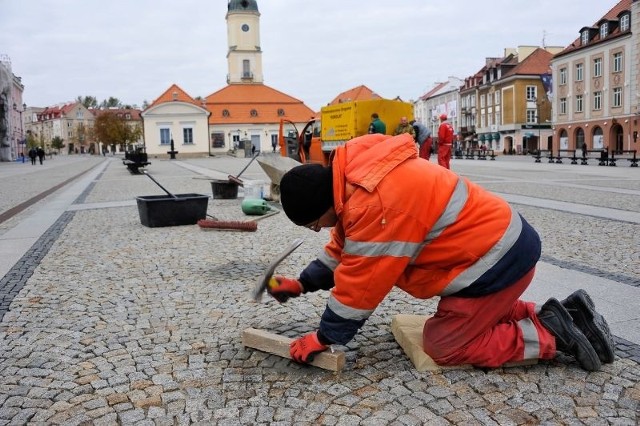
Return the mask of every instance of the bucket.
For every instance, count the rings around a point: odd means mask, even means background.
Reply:
[[[261,181],[250,181],[252,182],[245,181],[243,186],[244,188],[244,199],[256,199],[260,200],[264,198],[264,187],[263,189],[264,183]]]
[[[237,198],[238,194],[238,184],[227,180],[211,180],[213,196],[214,199],[233,199]]]

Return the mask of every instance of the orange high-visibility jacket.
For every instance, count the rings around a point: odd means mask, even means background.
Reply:
[[[447,122],[442,122],[439,127],[438,132],[438,145],[452,145],[454,138],[454,132],[453,128],[451,124]]]
[[[452,295],[464,297],[477,297],[497,291],[510,285],[526,274],[540,257],[540,240],[534,229],[502,199],[449,170],[418,158],[413,139],[408,133],[396,136],[367,135],[353,139],[335,150],[332,158],[334,201],[338,222],[331,232],[331,239],[318,259],[301,273],[301,280],[307,291],[333,287],[320,326],[320,334],[327,340],[343,344],[349,341],[388,293],[396,286],[417,298]],[[319,269],[330,270],[333,274],[321,273]]]

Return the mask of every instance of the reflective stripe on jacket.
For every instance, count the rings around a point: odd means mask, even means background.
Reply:
[[[413,139],[409,134],[394,136],[368,135],[356,138],[334,151],[332,161],[334,184],[334,206],[339,220],[331,232],[331,239],[318,261],[333,272],[333,286],[320,327],[320,332],[331,341],[343,344],[348,342],[394,286],[418,298],[452,295],[474,297],[494,292],[506,287],[525,275],[536,263],[540,254],[540,241],[536,232],[502,199],[446,169],[418,159]],[[319,269],[310,265],[301,275],[312,288],[326,288],[327,274],[313,273]]]

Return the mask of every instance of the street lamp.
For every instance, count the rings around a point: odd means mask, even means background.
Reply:
[[[22,104],[23,109],[18,111],[16,103],[14,101],[13,106],[13,110],[19,113],[20,119],[20,137],[19,144],[22,145],[22,161],[25,162],[24,147],[26,143],[24,136],[23,122],[22,117],[23,112],[25,112],[26,108],[26,103]]]

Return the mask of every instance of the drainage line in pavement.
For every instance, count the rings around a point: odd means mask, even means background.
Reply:
[[[32,205],[64,186],[78,178],[91,170],[92,168],[78,174],[51,188],[19,204],[0,214],[0,224],[10,219],[14,216],[20,213]]]
[[[66,211],[49,227],[31,247],[8,272],[5,276],[0,279],[0,322],[9,310],[10,305],[15,297],[17,296],[42,260],[48,253],[51,247],[74,217],[76,213],[75,211]],[[94,187],[96,181],[92,181],[87,187],[77,198],[73,203],[83,202]],[[87,172],[84,172],[45,192],[29,200],[40,199],[69,182],[77,178]],[[102,176],[102,172],[98,177]]]
[[[42,260],[48,253],[48,251],[74,216],[76,212],[65,212],[56,221],[32,246],[16,263],[0,281],[0,321],[8,311],[13,299],[17,296]]]

